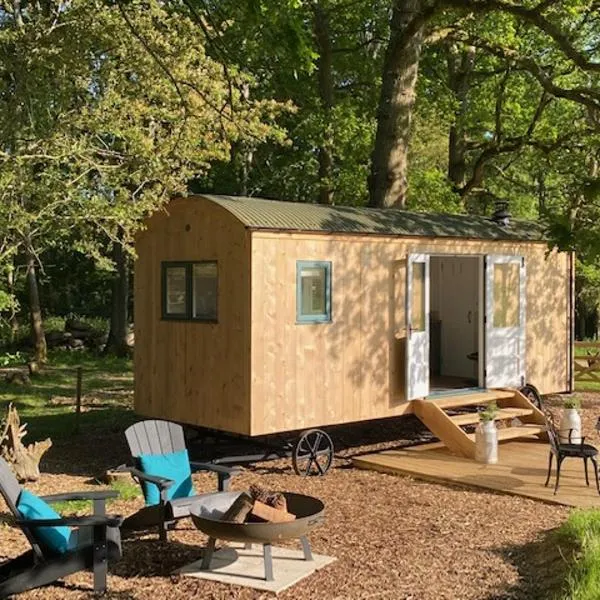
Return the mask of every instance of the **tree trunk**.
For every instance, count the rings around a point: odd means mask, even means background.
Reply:
[[[13,343],[16,339],[18,328],[17,308],[15,298],[15,267],[14,262],[12,260],[7,272],[7,286],[8,292],[11,298],[10,314],[8,319],[10,327],[10,342]]]
[[[320,3],[313,6],[314,16],[314,33],[319,53],[318,66],[318,84],[319,96],[324,119],[324,125],[321,142],[318,152],[319,166],[319,203],[332,205],[334,200],[333,181],[333,151],[334,145],[332,119],[332,111],[334,100],[333,57],[330,32],[329,15]]]
[[[47,360],[47,347],[42,317],[41,308],[36,270],[36,258],[30,248],[27,253],[27,273],[26,277],[27,281],[29,305],[31,328],[34,347],[34,360],[39,363],[45,363]]]
[[[249,183],[250,173],[253,157],[253,152],[247,141],[245,142],[241,142],[238,149],[239,153],[240,167],[240,195],[247,196],[249,192]],[[248,83],[244,83],[242,87],[242,97],[248,102],[250,98],[250,86]]]
[[[391,22],[390,39],[385,56],[381,90],[377,113],[377,128],[369,182],[370,196],[369,205],[374,207],[405,206],[408,186],[407,176],[408,162],[408,152],[412,115],[415,98],[415,91],[424,30],[427,19],[423,12],[423,0],[395,0]]]
[[[449,87],[453,93],[457,105],[453,122],[450,128],[448,150],[448,177],[456,191],[461,190],[465,186],[467,169],[466,160],[466,136],[464,126],[464,117],[466,110],[467,95],[470,87],[471,79],[475,58],[475,50],[472,46],[461,50],[451,46],[448,53],[448,79]]]
[[[128,312],[129,290],[129,258],[125,250],[121,241],[114,241],[112,251],[112,259],[115,265],[115,274],[112,281],[110,330],[105,349],[105,353],[112,353],[118,356],[125,356],[129,354],[128,335]]]

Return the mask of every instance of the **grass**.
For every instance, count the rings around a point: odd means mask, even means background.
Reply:
[[[562,600],[598,600],[600,596],[600,509],[574,511],[562,526],[557,530],[557,539],[568,564],[565,582],[565,588],[558,597]]]
[[[119,498],[125,501],[129,501],[141,496],[141,490],[139,485],[133,483],[123,482],[118,481],[112,483],[111,486],[115,491],[119,492]]]
[[[0,415],[5,412],[9,403],[13,403],[21,416],[21,423],[27,422],[29,434],[26,441],[50,437],[54,440],[65,438],[78,431],[83,434],[88,430],[100,428],[112,430],[122,429],[124,424],[134,420],[132,408],[133,386],[132,364],[129,359],[101,356],[88,352],[52,351],[49,355],[49,362],[39,375],[32,376],[30,385],[9,384],[0,378]],[[75,408],[77,367],[81,367],[83,375],[82,396],[82,410],[78,423]]]
[[[88,500],[74,500],[72,501],[63,501],[51,503],[55,511],[62,515],[83,514],[92,512],[92,501]],[[114,490],[118,492],[120,500],[129,501],[141,496],[141,490],[139,485],[132,483],[118,481],[111,483],[110,487]],[[109,505],[117,499],[107,499],[107,505]]]

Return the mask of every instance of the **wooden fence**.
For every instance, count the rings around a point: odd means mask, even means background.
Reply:
[[[574,377],[575,383],[596,383],[600,384],[600,342],[575,342],[574,371]]]

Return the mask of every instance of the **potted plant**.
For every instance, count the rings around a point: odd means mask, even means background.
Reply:
[[[575,398],[567,398],[563,404],[563,409],[564,408],[559,428],[560,443],[572,443],[577,444],[581,443],[581,418],[578,410],[580,407],[580,401]]]
[[[498,461],[498,441],[497,430],[495,420],[498,414],[498,406],[494,401],[487,405],[485,409],[479,413],[479,424],[476,429],[475,435],[476,451],[476,461],[489,464],[496,464]]]

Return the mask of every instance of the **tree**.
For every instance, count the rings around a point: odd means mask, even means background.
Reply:
[[[562,98],[579,104],[594,112],[600,110],[600,95],[594,82],[600,70],[597,44],[599,24],[596,18],[597,4],[575,0],[561,3],[543,0],[538,3],[515,4],[501,0],[444,0],[440,2],[414,0],[410,3],[395,1],[393,9],[378,111],[377,132],[373,154],[369,203],[373,206],[405,205],[407,197],[408,146],[418,71],[424,40],[452,37],[506,61],[514,68],[527,72],[536,80],[548,97]],[[502,15],[511,26],[506,30],[478,31],[464,22],[466,17],[473,21],[485,20],[489,14]],[[538,43],[528,46],[510,33],[519,23],[538,34]],[[428,26],[438,26],[438,34],[434,36]],[[568,65],[568,72],[556,68],[556,59],[561,67]]]
[[[267,145],[250,149],[253,161],[247,166],[248,176],[240,176],[241,152],[221,168],[212,171],[207,178],[198,183],[198,189],[210,189],[220,192],[240,193],[243,189],[250,194],[298,201],[353,204],[364,204],[367,198],[366,184],[369,156],[372,144],[378,74],[387,23],[387,0],[352,2],[345,0],[317,0],[305,3],[272,1],[201,3],[190,0],[186,3],[197,16],[198,27],[209,22],[213,41],[206,46],[212,57],[234,65],[255,77],[257,84],[253,92],[255,98],[289,99],[296,109],[282,115],[281,124],[289,131],[290,143],[281,146]]]
[[[188,179],[208,171],[212,162],[227,157],[232,143],[250,140],[257,145],[268,139],[283,140],[284,132],[273,123],[283,106],[276,102],[248,100],[240,91],[253,80],[224,67],[207,56],[195,23],[155,1],[133,2],[124,7],[77,0],[72,3],[50,2],[39,5],[5,4],[0,34],[0,54],[3,58],[0,103],[0,186],[2,219],[8,224],[3,233],[4,258],[22,250],[27,254],[32,294],[36,262],[46,249],[74,231],[79,231],[78,249],[100,259],[106,255],[104,245],[107,239],[129,253],[134,234],[145,216],[161,207],[174,193],[185,192]],[[36,316],[34,329],[43,337],[43,330]],[[34,293],[30,305],[37,310]]]

